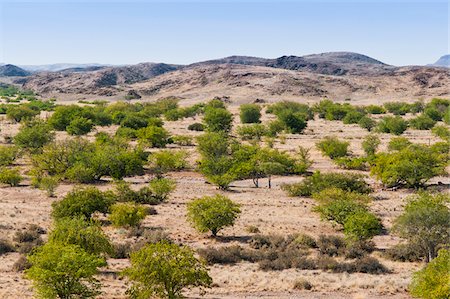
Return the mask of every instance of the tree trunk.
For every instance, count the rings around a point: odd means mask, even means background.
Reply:
[[[271,188],[271,176],[268,176],[268,186],[270,190]]]

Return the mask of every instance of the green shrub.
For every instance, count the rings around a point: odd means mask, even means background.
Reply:
[[[358,111],[354,110],[356,111],[349,111],[342,120],[344,124],[358,124],[361,119],[365,116],[365,113]]]
[[[416,297],[427,299],[445,299],[449,297],[450,291],[450,251],[444,249],[439,251],[438,257],[432,261],[421,270],[414,273],[409,289],[411,294]]]
[[[62,245],[76,245],[78,246],[88,253],[98,255],[105,253],[112,253],[112,246],[109,239],[98,224],[90,220],[86,220],[83,216],[79,217],[63,218],[56,222],[54,228],[49,235],[49,243],[56,243]]]
[[[371,213],[367,211],[359,211],[352,214],[347,217],[343,225],[344,229],[344,233],[349,237],[353,239],[360,240],[365,240],[370,239],[381,232],[382,226],[381,222],[376,216]]]
[[[289,196],[310,196],[313,194],[329,188],[338,188],[347,191],[351,191],[366,194],[372,191],[369,186],[365,181],[362,175],[347,173],[333,173],[323,174],[317,171],[312,176],[305,178],[301,183],[287,184],[283,185],[282,189],[288,192]]]
[[[54,139],[54,133],[51,129],[45,122],[41,121],[32,121],[22,125],[18,133],[14,138],[14,143],[20,148],[27,149],[33,152],[39,151],[42,147],[50,142]]]
[[[163,150],[156,152],[152,153],[148,158],[150,165],[151,170],[159,177],[168,172],[173,171],[179,171],[184,169],[188,167],[187,158],[188,154],[186,151],[182,150],[175,151],[171,150]]]
[[[450,210],[447,205],[450,200],[449,194],[438,194],[434,195],[429,193],[421,193],[408,197],[408,203],[405,208],[403,214],[398,217],[394,222],[393,231],[399,234],[400,237],[407,239],[409,244],[416,246],[421,255],[426,257],[427,262],[436,257],[438,248],[443,245],[447,244],[450,237],[450,222],[447,220],[450,219]]]
[[[360,127],[369,131],[372,131],[373,128],[377,126],[377,122],[371,118],[367,116],[363,116],[359,121],[358,123]]]
[[[373,134],[368,134],[370,135],[366,135],[366,136],[362,142],[362,147],[367,157],[372,157],[376,152],[381,142],[379,137],[377,135]]]
[[[445,125],[437,125],[433,127],[431,131],[432,131],[433,135],[434,135],[444,140],[449,141],[450,139],[450,129]],[[0,158],[1,156],[1,150],[0,152]]]
[[[114,226],[119,227],[134,227],[139,226],[142,221],[146,215],[146,211],[144,207],[140,205],[133,203],[116,203],[111,206],[110,210],[111,210],[110,214],[108,218]]]
[[[391,139],[388,144],[388,150],[391,151],[399,151],[404,149],[412,145],[412,142],[408,139],[405,137],[395,137]]]
[[[182,146],[192,146],[194,145],[193,141],[193,137],[192,136],[184,135],[174,135],[176,136],[172,136],[172,139],[173,143]]]
[[[245,124],[248,123],[260,123],[261,112],[260,111],[261,109],[258,105],[254,104],[244,104],[240,106],[240,117],[241,123]]]
[[[354,170],[367,170],[368,168],[367,158],[363,157],[341,157],[334,160],[334,161],[340,168]]]
[[[300,112],[285,111],[277,115],[279,119],[279,120],[283,123],[286,129],[291,133],[296,134],[300,134],[307,126],[307,122],[305,116],[305,114]]]
[[[189,247],[163,242],[147,245],[138,251],[131,254],[130,260],[132,265],[123,272],[133,284],[127,292],[127,293],[137,298],[146,298],[155,296],[168,299],[181,298],[183,289],[193,287],[208,287],[212,284],[212,280],[207,271],[205,265],[194,256],[194,252]]]
[[[271,105],[267,108],[266,113],[273,114],[277,115],[279,117],[281,114],[289,112],[301,115],[304,120],[308,120],[313,119],[313,112],[308,105],[290,101],[283,101]]]
[[[243,140],[261,140],[262,136],[267,135],[266,131],[267,131],[265,126],[261,124],[252,124],[250,125],[245,125],[237,127],[236,132],[241,138]]]
[[[445,173],[445,168],[448,158],[434,151],[429,147],[418,145],[412,145],[399,151],[388,153],[381,153],[376,155],[371,169],[371,173],[386,185],[392,187],[392,186],[403,185],[407,187],[414,187],[416,188],[422,186],[430,179],[435,176],[440,175]]]
[[[169,194],[173,192],[176,188],[176,184],[173,180],[165,178],[157,178],[150,181],[149,184],[150,191],[151,191],[153,196],[158,202],[162,202],[166,200],[168,198]]]
[[[225,132],[227,133],[231,131],[232,125],[233,117],[231,113],[225,109],[221,108],[206,108],[203,120],[205,124],[206,129],[210,132]]]
[[[83,116],[83,108],[77,105],[62,105],[56,107],[52,115],[48,121],[51,126],[55,129],[61,131],[65,131],[67,126],[70,124],[73,119]]]
[[[188,219],[199,232],[204,232],[211,231],[212,235],[216,236],[221,229],[227,226],[232,226],[240,213],[240,206],[224,196],[218,194],[212,197],[206,196],[195,199],[187,204],[188,213],[187,214]]]
[[[140,141],[152,147],[161,148],[165,147],[169,142],[170,140],[169,138],[170,136],[168,131],[161,127],[160,127],[152,125],[147,127],[139,129],[137,132],[137,135]]]
[[[138,129],[147,127],[149,123],[147,118],[146,117],[142,115],[133,114],[129,114],[124,117],[120,123],[122,128],[123,127],[137,130]]]
[[[341,141],[336,137],[332,137],[328,136],[323,139],[320,142],[316,143],[317,148],[325,155],[333,159],[346,156],[348,154],[348,150],[349,142]]]
[[[333,235],[320,235],[318,239],[317,240],[317,244],[319,251],[320,254],[330,256],[336,256],[338,255],[345,249],[346,245],[345,241],[342,237]]]
[[[397,135],[401,135],[407,128],[408,124],[402,117],[398,116],[394,117],[390,116],[385,116],[387,117],[382,118],[378,124],[378,130],[383,133],[389,133]]]
[[[68,126],[66,127],[66,131],[71,135],[78,135],[78,136],[87,134],[87,133],[91,132],[92,129],[94,125],[92,121],[86,118],[82,117],[78,118],[76,118],[72,120]]]
[[[9,166],[14,162],[18,155],[18,150],[16,147],[12,146],[0,146],[0,166]]]
[[[386,109],[384,107],[376,105],[368,105],[370,106],[366,106],[365,109],[368,113],[373,114],[382,114],[386,113]]]
[[[411,107],[408,103],[400,102],[388,102],[384,104],[384,106],[389,112],[394,114],[395,115],[404,115],[409,112],[410,112],[411,108]]]
[[[40,179],[39,185],[39,189],[46,191],[48,196],[51,197],[53,197],[55,193],[55,189],[56,189],[60,181],[58,177],[46,176]]]
[[[133,139],[137,138],[137,130],[135,129],[130,128],[126,127],[119,127],[116,131],[115,136],[124,138],[129,139]]]
[[[93,277],[98,273],[98,268],[106,265],[105,260],[92,254],[86,252],[78,246],[74,245],[64,245],[53,243],[48,243],[32,253],[28,258],[32,266],[26,272],[26,277],[32,280],[38,296],[44,298],[71,298],[75,297],[84,298],[91,298],[100,294],[100,284],[98,280]]]
[[[0,170],[0,183],[10,185],[11,187],[16,186],[20,185],[19,184],[23,179],[23,178],[20,174],[18,169],[16,168],[11,168],[1,167]]]
[[[422,114],[413,119],[410,120],[409,123],[412,128],[419,130],[428,130],[432,128],[436,123],[436,121],[424,114]]]
[[[25,105],[12,105],[8,107],[6,114],[8,118],[15,121],[16,122],[20,122],[23,120],[29,120],[40,114],[40,111],[38,110],[31,109],[31,108]]]
[[[267,133],[266,131],[267,136],[274,137],[275,137],[286,128],[283,122],[279,120],[273,120],[275,121],[270,121],[267,125]]]
[[[93,183],[96,179],[96,174],[94,169],[88,167],[82,163],[76,163],[76,164],[69,168],[65,173],[65,175],[69,181],[76,183],[80,183],[85,184]]]
[[[193,123],[188,126],[188,130],[195,131],[204,131],[204,125],[201,123]]]
[[[94,187],[87,187],[85,188],[76,188],[67,194],[62,200],[52,203],[52,217],[57,220],[67,217],[83,216],[88,220],[94,212],[107,213],[114,200],[112,192],[102,192]]]
[[[326,202],[319,205],[314,210],[319,213],[322,219],[334,222],[340,225],[344,225],[349,217],[357,213],[366,211],[366,207],[362,204],[351,200],[341,199],[337,199],[332,201]]]

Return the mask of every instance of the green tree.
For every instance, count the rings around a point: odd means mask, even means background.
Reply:
[[[197,259],[191,249],[185,246],[181,246],[164,242],[160,242],[155,244],[149,244],[140,250],[132,253],[130,259],[132,266],[124,270],[124,274],[132,281],[132,285],[128,292],[133,298],[148,298],[154,296],[171,299],[182,298],[182,291],[187,288],[196,287],[210,287],[212,280],[208,273],[205,264]]]
[[[14,143],[20,148],[26,149],[34,152],[39,151],[42,147],[50,142],[54,139],[54,133],[49,125],[43,121],[39,120],[40,121],[34,121],[28,122],[22,125],[18,133],[14,138]]]
[[[206,129],[210,132],[223,132],[227,133],[231,131],[233,118],[232,114],[228,110],[220,108],[207,108],[205,112],[203,120],[205,124]]]
[[[417,188],[424,185],[431,178],[445,173],[445,167],[448,161],[448,157],[435,152],[432,148],[420,145],[412,145],[399,151],[388,153],[381,153],[375,156],[371,169],[371,173],[381,180],[385,185],[390,186],[403,185],[407,187],[413,187]]]
[[[94,124],[91,120],[83,117],[79,117],[72,120],[68,126],[66,127],[66,131],[71,135],[78,135],[76,136],[84,135],[90,132],[91,132],[92,128],[93,128]]]
[[[188,154],[186,151],[182,150],[175,151],[171,150],[163,150],[156,152],[152,153],[148,158],[150,165],[151,170],[159,177],[161,177],[166,173],[170,171],[177,171],[185,169],[187,166],[187,161],[186,161]]]
[[[378,124],[378,130],[383,133],[389,133],[397,135],[401,135],[408,127],[408,124],[402,117],[398,116],[394,117],[390,116],[385,116],[387,117],[382,118]]]
[[[348,153],[349,142],[344,141],[340,141],[337,137],[332,136],[328,136],[326,137],[316,144],[317,148],[325,155],[326,155],[332,159],[333,159],[346,156]]]
[[[176,186],[176,182],[174,180],[166,178],[155,178],[149,182],[149,189],[151,192],[153,197],[155,198],[157,202],[161,202],[165,201],[168,197],[170,193],[171,193],[175,190]]]
[[[161,148],[165,147],[167,143],[168,144],[170,140],[170,136],[168,131],[163,128],[158,126],[150,125],[150,126],[143,128],[142,128],[137,131],[137,135],[140,141],[152,147]]]
[[[41,112],[38,110],[31,109],[30,107],[23,105],[11,105],[7,110],[6,114],[8,118],[13,120],[17,122],[21,122],[23,120],[29,120],[33,118]]]
[[[427,263],[436,257],[438,246],[447,244],[450,237],[450,210],[446,205],[450,200],[449,195],[440,194],[434,195],[427,193],[419,193],[408,198],[409,201],[402,215],[397,218],[394,223],[393,230],[412,244],[416,245],[422,251],[421,254],[426,257]]]
[[[139,226],[142,221],[146,215],[146,211],[144,207],[140,205],[133,203],[117,203],[112,205],[110,209],[111,210],[110,214],[108,218],[114,226],[119,227],[134,227]]]
[[[367,211],[359,211],[349,216],[345,221],[343,225],[344,233],[349,237],[358,241],[370,239],[374,236],[379,234],[382,229],[382,225],[379,219],[373,214]]]
[[[362,128],[368,130],[369,132],[372,131],[372,130],[375,126],[376,128],[377,122],[371,118],[367,116],[364,116],[359,120],[358,125]]]
[[[102,192],[94,187],[87,187],[85,188],[76,188],[70,192],[61,200],[52,203],[52,209],[53,207],[52,215],[54,219],[58,220],[66,217],[83,216],[89,220],[93,212],[107,213],[111,205],[114,201],[114,196],[112,192]]]
[[[448,299],[450,295],[450,251],[443,249],[439,251],[438,256],[421,270],[413,274],[412,282],[409,287],[412,296],[425,299]]]
[[[244,104],[240,106],[240,117],[241,123],[260,123],[261,111],[260,113],[261,108],[258,105],[254,104]]]
[[[284,124],[288,131],[289,131],[294,134],[300,134],[307,126],[307,122],[304,114],[299,112],[285,111],[277,115],[279,119],[283,124]]]
[[[206,232],[211,231],[212,235],[216,236],[221,229],[227,226],[232,226],[241,211],[240,206],[224,196],[218,194],[214,196],[204,196],[204,197],[195,199],[188,203],[187,208],[188,209],[187,216],[188,219],[199,232]]]
[[[377,149],[381,142],[379,137],[377,135],[373,134],[368,134],[364,139],[362,143],[362,147],[364,151],[368,157],[372,157],[375,153]]]
[[[88,253],[98,255],[105,253],[112,253],[112,246],[109,239],[98,224],[91,220],[87,220],[82,216],[76,216],[74,217],[61,219],[55,223],[55,228],[49,233],[49,242],[57,243],[63,245],[76,245],[80,247]]]
[[[31,253],[28,259],[32,266],[26,272],[26,277],[32,280],[37,294],[39,298],[59,298],[63,299],[78,298],[92,298],[100,294],[100,283],[94,277],[98,272],[98,268],[106,265],[105,260],[95,255],[85,252],[81,247],[74,245],[65,245],[51,242],[44,245]]]

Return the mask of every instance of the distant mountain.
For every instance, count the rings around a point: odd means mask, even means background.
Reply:
[[[444,67],[450,68],[450,54],[443,56],[433,64],[431,64],[431,66]]]
[[[109,67],[112,65],[102,64],[93,63],[89,64],[81,64],[61,63],[56,63],[58,64],[36,65],[18,65],[25,70],[32,72],[55,72],[67,69],[88,69],[92,67]]]
[[[0,65],[0,77],[22,77],[29,76],[31,73],[21,68],[11,64]]]
[[[220,59],[206,61],[193,64],[192,66],[218,64],[233,64],[246,65],[261,66],[301,71],[307,71],[320,74],[331,75],[365,75],[378,73],[387,71],[392,69],[393,67],[367,56],[361,54],[349,52],[329,52],[325,53],[302,56],[283,56],[275,59],[271,59],[243,56],[233,56]]]
[[[117,92],[113,86],[140,82],[165,73],[179,69],[181,66],[158,63],[140,63],[140,64],[118,67],[90,67],[81,72],[79,68],[66,69],[58,72],[45,72],[37,73],[27,79],[24,85],[25,88],[34,90],[43,93],[51,92],[96,94],[105,95],[110,95]]]

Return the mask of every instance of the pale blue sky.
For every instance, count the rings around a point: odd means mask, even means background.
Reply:
[[[246,55],[272,58],[284,55],[298,55],[334,51],[350,51],[365,54],[390,64],[399,65],[424,64],[431,63],[449,52],[449,0],[437,1],[402,0],[298,1],[253,0],[247,1],[228,0],[218,1],[158,1],[154,0],[116,1],[14,1],[0,0],[0,61],[17,64],[90,63],[129,64],[147,61],[185,64],[233,55]]]

